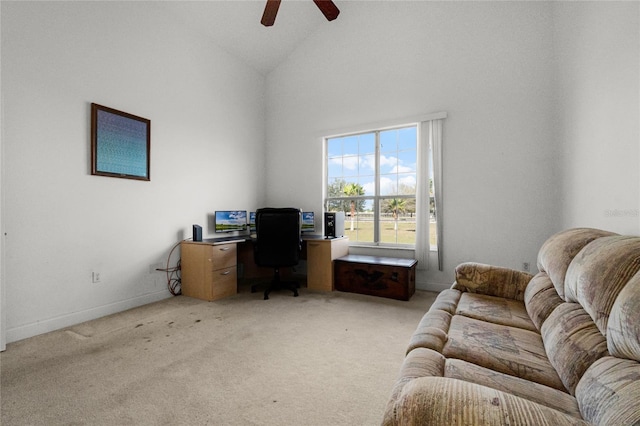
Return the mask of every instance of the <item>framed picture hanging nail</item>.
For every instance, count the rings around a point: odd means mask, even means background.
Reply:
[[[150,181],[150,120],[115,109],[92,103],[91,108],[91,174],[96,175]]]

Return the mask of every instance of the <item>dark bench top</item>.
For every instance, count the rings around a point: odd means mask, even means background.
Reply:
[[[348,255],[335,259],[337,261],[352,263],[359,263],[376,265],[393,266],[409,268],[417,264],[417,260],[413,259],[398,258],[362,255]]]

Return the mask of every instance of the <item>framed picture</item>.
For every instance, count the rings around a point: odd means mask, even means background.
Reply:
[[[150,181],[150,120],[100,105],[91,103],[91,159],[92,165],[91,174],[96,175]]]

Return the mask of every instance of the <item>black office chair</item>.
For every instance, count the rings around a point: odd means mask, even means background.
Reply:
[[[280,268],[298,265],[302,245],[301,234],[301,210],[294,208],[263,208],[257,210],[255,219],[256,225],[256,240],[254,244],[254,255],[255,263],[259,266],[274,268],[274,277],[264,292],[264,300],[268,300],[271,291],[286,288],[293,292],[294,297],[298,297],[298,282],[284,282],[280,280]],[[251,292],[255,292],[258,285],[251,286]]]

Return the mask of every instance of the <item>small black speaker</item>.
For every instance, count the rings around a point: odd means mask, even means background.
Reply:
[[[345,217],[344,212],[324,212],[324,236],[327,238],[335,238],[344,236],[344,219]]]
[[[202,242],[202,227],[198,225],[194,224],[193,227],[193,231],[192,238],[194,242]]]

